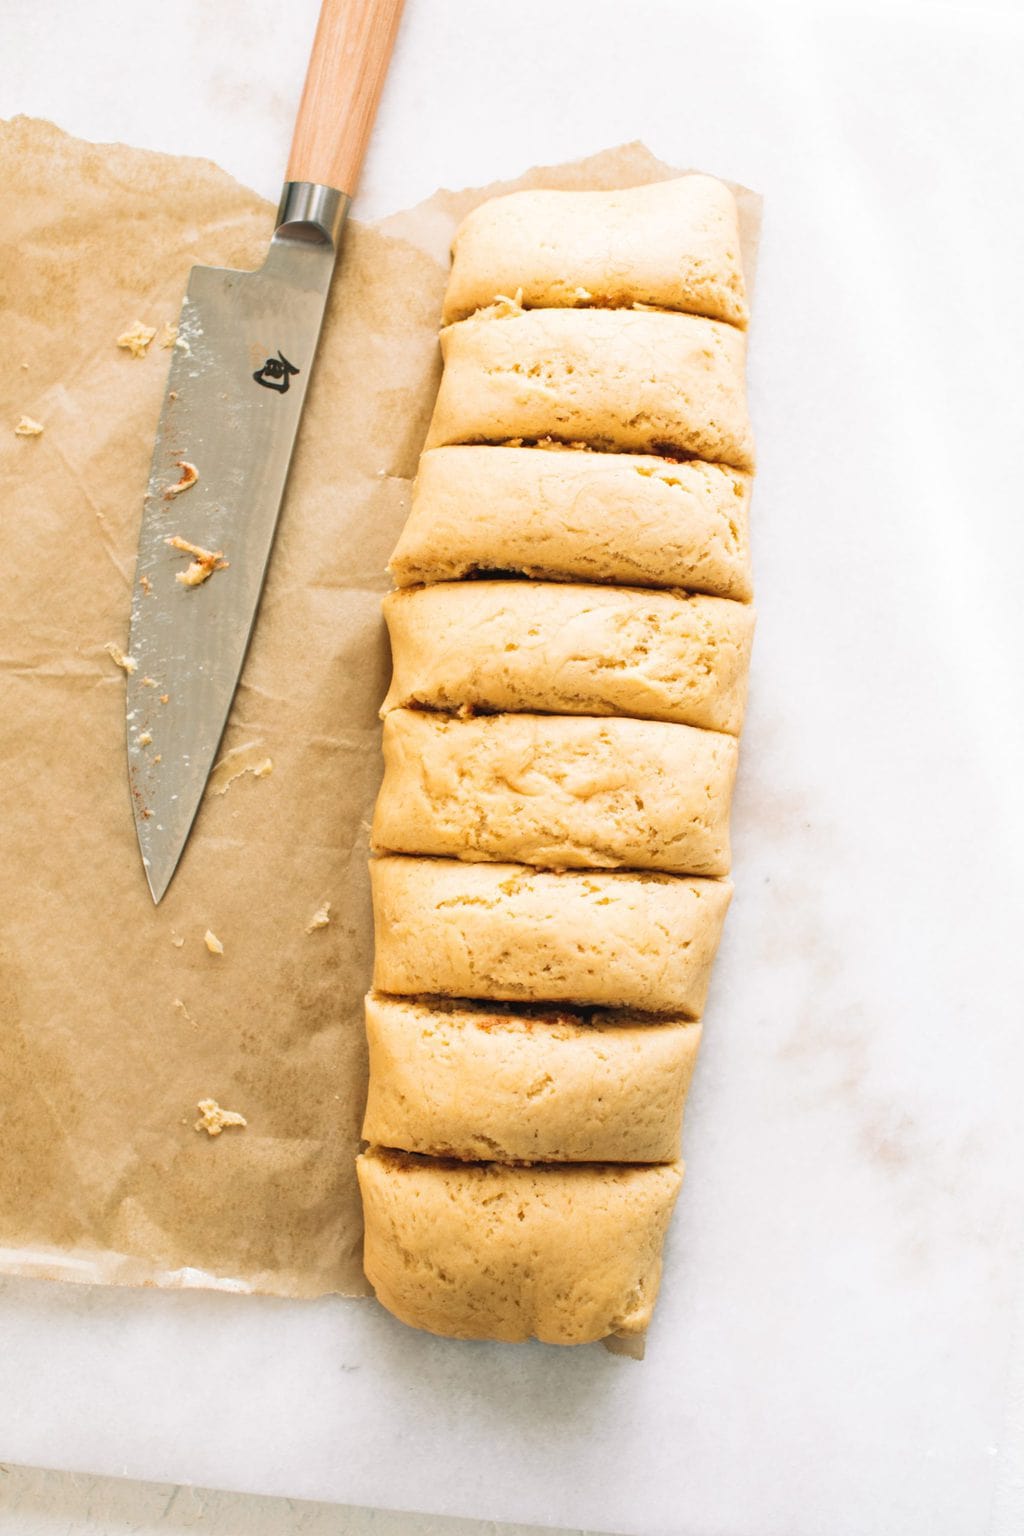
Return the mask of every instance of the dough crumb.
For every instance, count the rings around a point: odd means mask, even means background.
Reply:
[[[196,1026],[197,1022],[191,1014],[183,1000],[179,998],[174,998],[172,1004],[173,1008],[181,1013],[183,1016],[191,1025]]]
[[[152,734],[147,731],[140,734],[137,740],[138,746],[142,747],[152,744]]]
[[[210,551],[189,542],[176,535],[164,540],[169,545],[194,557],[186,571],[177,573],[175,580],[186,587],[195,587],[202,584],[217,570],[228,568],[229,562],[223,559],[223,551]]]
[[[169,701],[169,694],[164,693],[159,696],[159,701],[162,705],[166,705]]]
[[[199,480],[199,474],[195,465],[187,461],[179,460],[176,465],[182,470],[181,476],[177,482],[167,488],[164,492],[164,499],[172,499],[192,487]]]
[[[35,437],[41,435],[44,431],[44,425],[23,413],[14,429],[15,434],[24,437]]]
[[[523,296],[523,290],[520,286],[513,296],[497,295],[491,304],[479,310],[474,318],[483,319],[498,319],[516,316],[523,312],[522,300]]]
[[[129,351],[133,357],[143,357],[156,334],[156,328],[143,325],[140,321],[136,320],[131,327],[120,335],[115,342],[117,346]]]
[[[139,583],[143,590],[148,596],[152,591],[152,582],[148,575],[144,573],[139,579]]]
[[[260,744],[256,743],[232,749],[213,766],[208,783],[208,793],[222,795],[226,793],[235,781],[248,774],[257,779],[265,778],[273,772],[274,766],[272,759],[268,757],[256,762],[246,761],[246,757],[252,757]]]
[[[211,1137],[219,1135],[226,1127],[247,1127],[247,1119],[237,1112],[222,1109],[215,1099],[204,1099],[197,1104],[197,1108],[200,1112],[201,1118],[195,1122],[195,1131],[205,1130]]]
[[[145,675],[141,680],[141,685],[149,687],[157,687],[155,680],[147,675]]]
[[[107,642],[104,648],[116,665],[129,674],[135,673],[137,669],[137,663],[135,659],[122,651],[112,642]]]
[[[514,447],[529,447],[551,451],[592,451],[591,446],[586,442],[579,440],[572,440],[564,441],[547,435],[533,440],[528,440],[521,437],[504,439],[497,446]]]
[[[171,347],[175,344],[178,334],[178,326],[165,321],[158,338],[158,347],[166,349]]]
[[[540,449],[551,451],[569,451],[573,452],[590,451],[590,445],[584,441],[576,440],[563,441],[547,436],[536,439],[535,446]]]
[[[331,901],[325,901],[313,915],[305,930],[307,934],[327,927],[330,922]]]
[[[178,948],[182,948],[185,942],[183,937],[172,933],[171,938],[171,944]]]
[[[222,942],[209,928],[204,935],[204,941],[207,948],[210,953],[218,955],[224,955],[224,946]]]

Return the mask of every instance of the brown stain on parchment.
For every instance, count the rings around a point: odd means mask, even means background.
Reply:
[[[0,1239],[10,1272],[18,1249],[53,1253],[52,1273],[159,1283],[185,1269],[283,1294],[366,1293],[359,1257],[361,1219],[353,1168],[365,1088],[362,998],[371,971],[365,825],[379,779],[379,704],[388,657],[378,606],[434,384],[441,271],[417,251],[353,224],[332,298],[261,614],[222,750],[258,741],[274,772],[207,800],[167,898],[155,910],[146,890],[129,809],[124,760],[124,680],[103,647],[124,644],[142,494],[170,353],[131,358],[114,340],[133,321],[174,321],[191,264],[257,266],[272,229],[272,209],[210,164],[73,140],[48,125],[19,120],[0,129],[0,162],[9,194],[0,213],[0,258],[7,298],[0,420],[7,595],[0,619],[0,743],[9,815],[0,852],[5,1003],[0,1022]],[[193,1130],[198,1099],[209,1096],[244,1113],[249,1125],[213,1140]],[[32,409],[47,429],[39,440],[17,440],[1,423]],[[306,934],[309,912],[328,897],[336,920],[324,934]],[[224,940],[225,956],[212,957],[201,942],[207,926]]]
[[[81,1113],[81,1098],[67,1054],[57,1044],[39,1045],[26,1032],[24,1022],[24,969],[7,943],[0,948],[0,1020],[4,1020],[3,1080],[0,1089],[0,1146],[17,1167],[17,1178],[0,1180],[0,1231],[12,1224],[23,1230],[26,1212],[47,1201],[49,1191],[57,1187],[64,1192],[63,1219],[58,1226],[37,1234],[25,1233],[30,1242],[35,1235],[60,1243],[76,1243],[82,1232],[75,1213],[79,1185],[68,1141],[75,1136]],[[15,1149],[22,1146],[38,1149],[38,1155],[19,1160]]]

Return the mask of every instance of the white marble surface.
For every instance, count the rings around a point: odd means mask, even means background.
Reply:
[[[455,1517],[410,1514],[275,1497],[57,1472],[43,1469],[0,1465],[0,1536],[545,1536],[546,1528],[466,1520]],[[598,1536],[593,1532],[576,1530],[561,1536]]]
[[[1016,1123],[1024,1054],[1020,1001],[1022,541],[1019,477],[1024,220],[1019,193],[1024,31],[1020,6],[631,4],[525,0],[514,10],[457,0],[411,0],[359,201],[363,215],[381,214],[429,194],[641,136],[658,155],[742,179],[768,196],[752,363],[752,397],[762,456],[755,515],[760,624],[735,828],[737,895],[715,981],[687,1136],[689,1176],[671,1240],[663,1302],[642,1367],[601,1353],[449,1344],[407,1332],[367,1303],[289,1304],[219,1295],[122,1293],[10,1283],[0,1286],[0,1458],[94,1472],[423,1511],[674,1536],[990,1536],[1023,1528],[1021,1373],[1011,1371],[1024,1158]],[[0,111],[45,114],[79,134],[205,154],[275,197],[315,8],[314,0],[35,2],[0,13]]]

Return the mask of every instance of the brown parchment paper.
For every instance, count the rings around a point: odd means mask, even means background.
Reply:
[[[675,175],[637,144],[491,188],[446,193],[376,226],[350,223],[309,396],[259,621],[213,779],[176,878],[159,908],[152,907],[135,842],[124,760],[124,678],[104,646],[124,646],[143,491],[170,353],[155,344],[139,359],[114,344],[131,322],[175,322],[190,265],[258,266],[271,232],[273,208],[208,162],[78,141],[45,123],[21,118],[0,126],[0,482],[0,806],[0,1272],[94,1281],[219,1287],[300,1296],[366,1293],[354,1165],[366,1084],[361,998],[369,981],[372,943],[366,864],[368,819],[379,780],[377,708],[386,686],[389,657],[378,605],[438,382],[437,330],[451,235],[458,219],[485,196],[520,185],[616,187]],[[212,1138],[192,1128],[204,1097],[245,1115],[248,1127]],[[752,273],[758,199],[741,194],[748,271]],[[46,426],[41,438],[13,434],[23,412]],[[306,932],[323,902],[330,901],[330,925]],[[224,942],[222,958],[206,950],[207,928]]]

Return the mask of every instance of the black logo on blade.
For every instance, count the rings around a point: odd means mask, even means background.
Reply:
[[[288,391],[290,376],[299,374],[300,370],[289,362],[279,350],[276,357],[268,358],[259,370],[254,372],[253,379],[262,386],[283,394]]]

